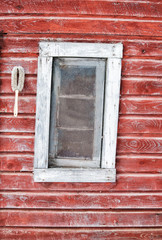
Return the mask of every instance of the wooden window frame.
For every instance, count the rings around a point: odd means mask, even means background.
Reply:
[[[59,42],[40,42],[39,47],[38,69],[37,90],[36,118],[35,139],[34,170],[34,181],[37,182],[116,182],[116,172],[115,165],[118,120],[119,106],[120,86],[121,74],[121,62],[123,50],[123,45],[120,43],[115,44],[95,43],[81,43]],[[48,168],[49,146],[50,109],[51,93],[52,69],[53,58],[58,58],[58,57],[91,58],[102,58],[106,59],[106,73],[105,90],[103,132],[102,147],[101,168]]]

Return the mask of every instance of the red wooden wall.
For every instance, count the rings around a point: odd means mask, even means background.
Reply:
[[[1,52],[0,61],[0,142],[1,180],[1,204],[0,239],[15,239],[82,240],[108,240],[133,240],[141,239],[148,240],[162,240],[162,211],[162,180],[160,175],[162,168],[162,77],[162,29],[162,2],[158,0],[147,0],[143,1],[131,0],[118,1],[108,0],[31,0],[27,1],[17,0],[1,0],[0,7],[0,28],[1,32],[0,43]],[[33,183],[33,157],[35,112],[38,42],[42,40],[89,42],[102,42],[111,43],[122,42],[124,46],[124,58],[122,64],[122,78],[117,153],[117,183]],[[14,94],[11,90],[11,70],[16,64],[25,67],[26,76],[24,89],[19,99],[19,118],[13,118]]]

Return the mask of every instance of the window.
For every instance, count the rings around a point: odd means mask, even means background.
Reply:
[[[122,44],[74,43],[40,42],[40,54],[38,62],[37,102],[36,117],[35,151],[34,168],[34,180],[37,182],[114,182],[116,178],[115,164],[117,132],[120,85],[121,71]]]

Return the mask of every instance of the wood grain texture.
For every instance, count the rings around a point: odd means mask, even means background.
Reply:
[[[102,158],[101,167],[104,168],[115,168],[116,147],[117,139],[117,128],[118,124],[119,108],[120,89],[121,75],[121,59],[113,59],[109,58],[107,62],[106,80],[105,91],[104,115],[103,126],[103,131],[102,152]]]
[[[116,169],[112,168],[113,169],[107,168],[109,169],[91,168],[84,169],[77,167],[79,168],[69,168],[65,167],[67,168],[58,168],[38,169],[34,168],[34,181],[37,182],[73,182],[71,183],[80,182],[84,182],[82,183],[91,182],[115,182],[116,180]]]
[[[162,138],[160,137],[146,137],[140,136],[142,137],[136,136],[119,136],[117,140],[117,153],[139,153],[154,153],[154,154],[158,153],[162,153]],[[0,152],[34,152],[34,138],[33,136],[29,136],[23,135],[24,136],[18,135],[1,135],[0,138],[1,145],[0,146]]]
[[[83,18],[77,17],[72,18],[58,17],[4,17],[6,18],[0,17],[0,21],[1,27],[4,33],[36,33],[82,33],[86,34],[87,33],[104,34],[108,32],[111,34],[132,35],[153,36],[151,35],[158,36],[162,36],[161,27],[161,23],[157,20],[152,21],[140,20],[131,20],[119,19],[117,21],[111,18],[89,18],[81,17]]]
[[[157,114],[161,114],[162,112],[162,105],[161,98],[147,97],[123,97],[120,102],[120,113],[123,114]]]
[[[63,42],[67,41],[78,42],[92,42],[115,43],[122,42],[124,46],[124,57],[129,56],[142,57],[140,56],[147,57],[161,57],[162,53],[162,40],[158,39],[147,39],[146,36],[144,41],[140,36],[129,36],[129,38],[124,35],[119,35],[115,36],[108,33],[104,35],[84,34],[57,34],[59,33],[54,34],[50,34],[44,33],[46,34],[31,34],[33,35],[27,34],[20,34],[4,35],[3,40],[3,46],[1,50],[1,54],[6,55],[12,56],[16,55],[22,55],[23,54],[29,57],[32,56],[37,56],[39,48],[38,47],[40,41],[53,41],[58,42],[63,41]]]
[[[82,0],[76,1],[59,1],[53,0],[49,2],[42,0],[28,1],[28,5],[26,2],[21,3],[17,0],[13,2],[11,1],[2,0],[0,13],[17,14],[35,13],[44,14],[54,14],[52,15],[61,14],[71,14],[84,15],[89,14],[87,15],[104,16],[124,16],[135,17],[133,16],[142,17],[161,17],[162,5],[155,2],[136,2],[128,1],[124,2],[116,1],[111,2],[107,1],[80,1]]]
[[[148,133],[150,137],[152,133],[162,133],[162,119],[161,117],[157,117],[151,116],[150,117],[146,116],[132,116],[134,117],[128,116],[122,116],[122,114],[119,118],[118,134],[119,133]]]
[[[31,96],[25,97],[25,98],[21,96],[21,94],[20,93],[19,100],[19,113],[26,113],[35,114],[36,110],[36,97]],[[0,97],[0,112],[3,113],[13,113],[14,105],[14,96],[10,97],[3,96],[5,97]]]
[[[125,192],[141,192],[154,191],[156,192],[161,191],[162,185],[162,178],[161,174],[117,174],[117,183],[34,183],[33,173],[1,173],[1,190],[24,191],[40,191],[44,192],[57,191],[72,191],[81,192],[79,191],[86,192],[97,192],[101,191],[108,192],[114,192],[118,191]]]
[[[153,153],[162,153],[162,138],[148,137],[136,137],[138,138],[132,137],[120,137],[118,138],[117,147],[117,153]]]
[[[39,47],[38,71],[37,92],[37,104],[35,136],[35,151],[34,164],[35,168],[34,173],[34,180],[37,182],[102,182],[114,182],[116,174],[115,165],[116,145],[119,103],[120,84],[121,74],[121,59],[123,55],[123,44],[104,44],[82,43],[75,43],[63,42],[65,43],[40,42]],[[52,67],[52,57],[75,57],[106,58],[107,62],[106,71],[106,94],[104,110],[103,144],[103,149],[102,153],[101,166],[107,169],[86,169],[82,170],[78,169],[63,169],[59,168],[55,169],[45,169],[48,168],[49,141],[50,110]],[[94,127],[95,128],[94,135],[94,151],[93,149],[94,158],[99,161],[99,154],[97,138],[101,137],[101,129],[97,126],[101,124],[102,118],[97,116],[102,116],[102,110],[97,106],[102,104],[102,99],[100,99],[96,93],[96,119]],[[96,91],[101,90],[98,87],[98,82],[99,76],[98,71],[98,67],[96,67],[97,84]],[[57,78],[53,86],[56,86],[54,92],[58,91]],[[102,90],[103,81],[104,79],[100,77],[100,85]],[[61,143],[66,152],[65,143],[64,145],[61,139]],[[77,153],[81,153],[79,149],[77,151],[77,145],[75,145]],[[57,68],[55,69],[55,74],[58,75]],[[68,151],[72,147],[68,144]],[[57,95],[54,100],[54,105],[57,98]],[[73,141],[78,142],[78,138]],[[61,107],[62,100],[60,100],[60,105]],[[72,106],[74,112],[75,106]],[[56,140],[54,140],[54,145],[56,144]],[[59,144],[58,146],[58,155],[59,153]],[[80,113],[84,115],[84,111]],[[85,152],[89,153],[85,148]],[[68,108],[70,112],[70,105]],[[102,65],[102,69],[104,65]]]
[[[161,156],[151,155],[146,155],[142,156],[138,155],[133,155],[129,156],[125,155],[120,156],[121,155],[117,156],[116,162],[117,174],[120,173],[161,173],[162,171],[162,165]],[[29,172],[33,171],[33,154],[29,155],[21,154],[1,154],[0,157],[1,167],[1,171],[5,172],[15,172],[13,171],[22,172]]]
[[[2,115],[1,118],[0,123],[1,121],[0,128],[0,132],[19,132],[26,133],[24,132],[30,133],[34,133],[35,129],[35,117],[33,116],[19,116],[16,118],[13,116],[8,116]]]
[[[7,154],[1,154],[0,157],[1,166],[0,167],[1,171],[12,171],[10,172],[17,171],[33,171],[33,161],[34,157],[33,154],[29,155],[30,154],[25,155],[27,154],[11,154],[5,155]]]
[[[11,72],[14,66],[18,66],[20,65],[24,68],[25,74],[25,75],[30,74],[37,74],[37,65],[38,59],[36,58],[27,58],[29,57],[25,58],[20,57],[18,58],[6,58],[4,57],[0,59],[1,73],[10,74],[11,74]]]
[[[161,173],[162,171],[162,165],[161,154],[158,156],[152,154],[146,155],[142,155],[138,154],[140,155],[134,155],[126,156],[128,155],[117,156],[116,161],[117,173],[123,173],[127,172],[132,173]]]
[[[36,76],[34,77],[30,76],[26,75],[28,76],[25,76],[24,88],[20,94],[22,95],[27,94],[35,95],[36,93],[36,85],[37,81]],[[9,93],[13,93],[12,89],[11,88],[11,77],[9,76],[1,76],[0,79],[0,93],[4,94]]]
[[[83,57],[96,58],[122,58],[123,54],[123,46],[121,43],[115,44],[107,44],[101,43],[103,44],[97,43],[85,43],[57,42],[48,42],[44,41],[39,43],[39,52],[40,56],[62,57],[80,57],[85,58]]]
[[[137,41],[130,40],[126,40],[128,41],[123,40],[124,48],[124,56],[145,56],[143,57],[152,56],[158,56],[160,57],[162,50],[162,45],[161,41],[144,41],[140,40],[142,41],[135,40]]]
[[[128,95],[153,95],[151,96],[158,95],[162,95],[162,79],[161,77],[157,78],[151,77],[138,77],[134,78],[128,77],[124,77],[122,78],[121,89],[121,94]]]
[[[40,57],[39,56],[38,63],[38,69],[37,92],[37,97],[36,118],[35,133],[34,154],[35,152],[34,159],[34,166],[37,168],[47,168],[48,166],[48,162],[49,142],[49,137],[50,115],[50,111],[51,97],[50,99],[51,94],[51,90],[52,68],[52,57],[46,57],[48,58]]]
[[[133,1],[128,0],[72,1],[55,0],[49,1],[42,0],[16,1],[2,0],[0,10],[1,28],[5,34],[0,37],[0,88],[1,98],[0,107],[2,115],[0,119],[0,136],[1,186],[3,193],[2,207],[8,208],[3,213],[2,223],[3,227],[0,230],[0,239],[8,240],[15,239],[47,240],[60,239],[75,240],[96,239],[103,240],[107,239],[116,240],[161,240],[162,236],[160,211],[162,182],[161,173],[162,169],[161,152],[161,117],[162,111],[161,104],[162,86],[161,81],[162,71],[161,58],[162,54],[161,9],[161,0]],[[119,152],[116,159],[117,175],[117,183],[33,183],[33,160],[35,97],[36,91],[38,43],[46,40],[53,41],[124,43],[124,58],[122,62],[122,79],[120,108],[118,148]],[[16,65],[21,65],[25,70],[26,76],[24,89],[20,96],[19,103],[21,112],[15,120],[12,115],[14,103],[14,95],[11,90],[10,83],[11,70]],[[77,228],[83,223],[86,228]],[[24,225],[24,227],[15,227],[15,225]],[[66,228],[59,228],[63,223]],[[36,224],[40,227],[33,228]]]
[[[45,240],[43,239],[51,240],[55,239],[56,240],[72,240],[70,239],[76,240],[80,239],[81,240],[89,239],[90,240],[98,239],[103,240],[107,239],[116,240],[124,240],[122,239],[129,240],[131,239],[136,240],[144,240],[142,239],[148,240],[152,239],[161,240],[162,236],[162,230],[158,228],[129,228],[118,229],[116,228],[115,230],[111,228],[107,229],[73,229],[62,229],[54,228],[56,229],[44,228],[12,228],[10,227],[6,228],[2,227],[4,228],[0,228],[0,233],[1,239],[8,240],[14,239],[16,237],[20,239],[28,240],[29,238],[32,240]]]
[[[161,76],[162,68],[162,61],[160,60],[151,60],[145,59],[147,60],[129,59],[125,59],[127,60],[123,61],[122,68],[122,75],[125,76],[123,75],[136,76],[134,75],[141,76],[153,76],[153,77],[157,76]]]
[[[142,59],[135,59],[129,58],[131,59],[123,59],[122,62],[122,75],[125,76],[132,76],[130,77],[138,76],[142,76],[147,77],[145,76],[156,77],[160,77],[161,75],[162,67],[162,63],[160,60]],[[16,65],[20,65],[24,68],[25,72],[25,74],[37,74],[37,58],[34,57],[30,58],[23,57],[23,58],[17,57],[19,58],[9,58],[5,57],[1,59],[0,58],[1,72],[1,73],[6,74],[11,74],[11,72],[12,68]]]
[[[119,212],[98,212],[96,217],[96,212],[90,211],[85,212],[79,211],[80,212],[64,211],[58,212],[50,210],[51,211],[40,210],[42,211],[26,211],[18,210],[20,211],[10,210],[2,210],[1,212],[2,220],[0,226],[15,226],[23,227],[27,226],[32,227],[72,227],[70,226],[77,227],[133,227],[131,226],[138,227],[153,227],[157,227],[161,226],[162,216],[162,212],[160,211],[141,212],[141,211],[122,212],[122,214]]]
[[[131,97],[125,96],[120,99],[120,105],[119,103],[120,109],[120,114],[161,114],[162,112],[162,103],[161,105],[162,98],[160,97],[157,98],[152,96],[150,97]],[[19,98],[19,113],[32,113],[34,114],[36,110],[36,100],[35,96],[29,96],[25,97],[21,96]],[[3,96],[1,97],[0,98],[0,112],[3,113],[13,113],[14,100],[14,96],[8,96],[10,97]]]
[[[160,77],[130,77],[126,76],[128,77],[122,77],[121,86],[121,94],[124,95],[148,95],[152,96],[154,95],[159,96],[157,95],[162,95],[162,78]],[[25,78],[24,88],[20,94],[23,96],[28,94],[35,95],[36,93],[36,83],[37,81],[36,76],[32,76],[28,75]],[[1,76],[0,78],[0,82],[1,86],[0,89],[0,93],[5,94],[9,93],[9,94],[13,93],[12,89],[11,88],[11,80],[10,76]]]
[[[21,136],[14,135],[16,136],[9,135],[3,136],[5,135],[1,135],[0,138],[0,152],[34,152],[34,137],[32,136]]]
[[[152,133],[162,134],[162,117],[154,116],[140,116],[126,116],[120,115],[119,118],[118,133],[123,134],[123,133],[127,134],[127,133],[131,134],[138,133],[145,133],[149,134],[150,137]],[[1,115],[0,133],[1,132],[6,133],[4,132],[18,133],[22,132],[23,133],[33,133],[34,135],[35,129],[34,130],[35,125],[35,117],[30,115],[22,116],[19,115],[18,118],[14,118],[14,116],[6,116],[4,112],[4,115]]]
[[[1,208],[13,209],[17,209],[21,208],[26,209],[74,209],[116,209],[148,209],[150,208],[157,209],[161,208],[162,200],[162,193],[152,193],[151,197],[149,193],[109,193],[105,194],[97,193],[45,193],[25,193],[21,192],[11,193],[3,192],[0,194],[1,202]]]

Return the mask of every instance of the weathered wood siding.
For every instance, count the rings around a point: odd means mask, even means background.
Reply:
[[[0,148],[1,174],[1,199],[0,204],[2,208],[0,224],[0,238],[5,240],[14,239],[82,240],[107,239],[116,240],[127,239],[162,240],[162,211],[162,180],[161,176],[162,164],[162,78],[162,24],[162,2],[158,0],[139,1],[135,0],[120,0],[116,1],[108,0],[76,0],[72,1],[62,0],[35,0],[23,1],[15,0],[11,1],[1,0],[0,7],[0,90]],[[38,45],[39,40],[48,40],[58,41],[95,42],[116,43],[121,41],[124,45],[124,58],[122,64],[122,79],[117,151],[117,183],[33,183],[33,162],[36,90]],[[11,90],[11,70],[16,64],[24,67],[26,74],[24,89],[19,98],[19,114],[17,119],[13,117],[14,94]]]

